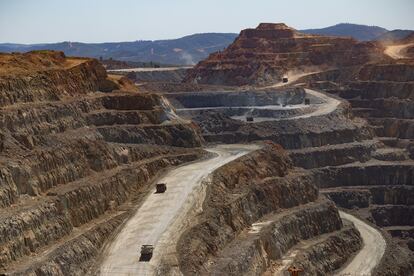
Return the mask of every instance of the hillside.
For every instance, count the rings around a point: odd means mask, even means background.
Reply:
[[[192,83],[209,84],[244,85],[277,83],[282,80],[283,75],[295,70],[303,73],[308,70],[314,70],[319,71],[323,68],[332,67],[338,68],[359,65],[377,58],[381,58],[383,49],[371,42],[359,42],[349,37],[341,37],[304,34],[282,23],[275,24],[269,23],[262,23],[255,29],[244,29],[234,42],[223,51],[210,55],[209,58],[197,64],[188,74],[184,81]]]
[[[402,30],[396,29],[398,30],[393,30],[385,33],[376,38],[375,40],[380,41],[387,42],[391,42],[404,39],[405,38],[414,33],[414,31],[410,30]]]
[[[206,58],[212,53],[217,51],[222,50],[232,43],[237,36],[237,33],[204,33],[200,34],[195,34],[176,39],[164,40],[144,40],[129,42],[84,43],[78,42],[63,42],[47,44],[28,44],[0,43],[0,52],[26,52],[36,50],[51,50],[62,51],[68,56],[83,56],[107,60],[111,59],[115,60],[133,62],[151,62],[160,64],[183,65],[193,65]],[[381,27],[342,23],[332,26],[319,29],[311,29],[301,30],[302,33],[335,36],[345,36],[352,37],[360,41],[377,40],[387,39],[391,37],[401,38],[411,31],[403,30],[399,30],[389,31]]]
[[[105,59],[111,58],[122,61],[129,61],[154,62],[166,64],[186,64],[184,65],[194,64],[205,58],[211,53],[225,48],[233,41],[237,34],[229,33],[206,33],[191,35],[176,39],[166,40],[145,41],[123,42],[95,43],[65,42],[49,44],[34,44],[30,45],[16,44],[0,44],[0,52],[26,52],[36,50],[51,50],[62,51],[68,56],[84,56],[96,58],[101,57]]]
[[[324,28],[316,29],[311,29],[301,30],[301,32],[311,34],[325,35],[334,36],[350,36],[356,39],[361,41],[365,41],[372,40],[381,35],[387,32],[388,30],[381,27],[375,26],[371,26],[345,23],[341,23],[336,25]]]

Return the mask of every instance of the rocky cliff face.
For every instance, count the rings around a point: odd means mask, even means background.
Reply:
[[[381,46],[368,42],[361,44],[350,38],[321,36],[301,33],[283,24],[274,24],[262,23],[255,29],[249,29],[243,30],[235,41],[223,51],[212,54],[205,60],[201,62],[189,72],[184,81],[202,83],[237,85],[275,83],[281,81],[282,76],[288,71],[292,69],[300,70],[306,67],[343,67],[363,64],[372,60],[382,58]]]
[[[301,240],[312,239],[324,233],[332,233],[342,228],[342,223],[337,211],[333,204],[323,199],[318,199],[317,187],[313,183],[312,176],[301,171],[292,169],[291,162],[284,151],[279,147],[271,143],[266,145],[263,149],[241,158],[226,165],[214,172],[211,185],[208,189],[207,195],[202,214],[198,217],[196,225],[187,230],[182,236],[178,246],[181,270],[185,275],[210,273],[215,274],[238,275],[261,274],[271,267],[271,262],[280,258],[293,246]],[[357,234],[350,238],[355,245],[350,251],[359,250],[360,238]],[[346,258],[333,266],[322,270],[326,273],[340,267],[339,263],[343,263]]]
[[[361,217],[383,229],[384,235],[387,239],[387,251],[375,273],[379,275],[397,275],[411,273],[414,269],[413,256],[411,244],[414,239],[410,235],[411,229],[412,203],[408,198],[412,190],[412,176],[413,164],[411,155],[413,132],[413,106],[412,102],[414,93],[413,78],[414,69],[412,60],[407,58],[393,61],[370,63],[352,69],[348,72],[342,71],[317,74],[307,79],[308,85],[322,88],[346,99],[350,102],[353,114],[366,118],[378,138],[384,145],[378,144],[368,151],[364,150],[358,154],[364,163],[347,164],[324,168],[319,170],[317,178],[321,186],[330,188],[324,190],[337,205],[352,210]],[[302,152],[291,155],[294,161],[304,167],[319,167],[303,157]]]
[[[0,102],[0,106],[12,105],[18,103],[22,103],[44,101],[55,101],[68,96],[73,96],[79,94],[85,94],[91,91],[102,91],[106,92],[120,88],[117,84],[107,79],[106,71],[98,61],[91,59],[81,60],[83,59],[66,60],[64,56],[60,56],[64,65],[56,66],[40,67],[42,70],[38,70],[39,66],[37,63],[31,63],[27,61],[20,65],[24,68],[33,67],[37,69],[31,71],[26,68],[24,72],[19,71],[14,74],[5,74],[7,73],[0,74],[0,88],[2,95]],[[49,54],[40,52],[37,57],[47,62]],[[33,59],[33,53],[16,55],[23,55],[18,59]],[[7,62],[16,62],[15,58]],[[53,60],[54,64],[59,61]]]
[[[369,122],[376,127],[377,134],[380,136],[395,137],[406,139],[411,139],[414,135],[412,130],[413,126],[414,111],[414,107],[412,102],[414,90],[413,82],[414,80],[414,65],[409,61],[405,61],[400,63],[372,64],[363,66],[353,81],[347,83],[344,89],[339,94],[350,101],[354,110],[360,115],[368,118]]]
[[[325,116],[307,117],[296,120],[264,121],[260,122],[248,123],[239,120],[235,120],[221,114],[214,112],[208,112],[202,113],[192,119],[200,125],[204,140],[211,142],[235,143],[244,142],[249,142],[259,140],[270,140],[281,145],[286,149],[299,149],[309,147],[314,147],[338,144],[350,143],[372,138],[372,132],[365,122],[357,119],[350,118],[349,114],[350,110],[349,105],[343,102],[335,112]]]
[[[0,57],[5,61],[0,68],[0,132],[1,136],[0,159],[0,271],[13,274],[32,275],[84,275],[106,240],[129,215],[133,205],[128,204],[134,199],[136,203],[149,188],[152,180],[166,168],[194,160],[204,154],[199,147],[202,141],[193,125],[179,120],[163,97],[147,93],[141,94],[118,90],[110,93],[118,84],[109,80],[103,67],[96,60],[68,59],[61,54],[42,52],[15,56],[11,55]]]

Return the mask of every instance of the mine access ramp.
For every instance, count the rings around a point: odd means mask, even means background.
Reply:
[[[141,250],[139,261],[142,262],[146,262],[150,261],[153,255],[154,246],[152,245],[142,245]]]

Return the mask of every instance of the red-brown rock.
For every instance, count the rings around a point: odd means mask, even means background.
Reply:
[[[243,30],[235,41],[224,51],[212,54],[205,60],[201,62],[192,70],[188,74],[184,81],[189,82],[216,84],[238,85],[271,83],[280,81],[283,74],[292,69],[298,69],[311,66],[326,67],[339,67],[363,64],[374,59],[382,57],[382,47],[370,42],[359,43],[352,38],[342,37],[334,37],[304,34],[282,23],[275,24],[267,23],[262,23],[255,29],[249,29]]]

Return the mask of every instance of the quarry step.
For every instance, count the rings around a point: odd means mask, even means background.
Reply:
[[[18,202],[8,207],[0,209],[0,218],[4,221],[12,218],[21,214],[23,218],[26,212],[30,212],[39,207],[56,203],[55,198],[61,196],[68,194],[70,194],[76,190],[90,187],[101,184],[105,179],[109,179],[121,171],[134,167],[138,168],[164,159],[167,160],[186,156],[190,157],[194,156],[194,153],[184,153],[180,154],[165,154],[130,163],[117,166],[111,169],[106,170],[103,172],[95,172],[79,179],[68,183],[63,183],[60,185],[51,188],[44,192],[44,197],[31,196],[27,195],[23,195],[19,198]]]
[[[404,148],[385,147],[387,148],[381,148],[377,149],[373,152],[372,157],[379,160],[388,161],[399,161],[408,160],[410,159],[409,154],[409,152]]]
[[[393,226],[387,226],[383,228],[384,230],[389,232],[392,231],[399,231],[397,230],[404,231],[409,231],[414,233],[414,226],[402,225],[395,225]]]
[[[328,145],[324,145],[317,147],[312,147],[293,150],[289,150],[289,155],[293,161],[294,165],[308,169],[320,167],[340,165],[348,163],[352,163],[357,161],[364,162],[368,161],[371,157],[371,153],[384,145],[378,139],[373,139],[371,140],[366,140],[340,144]]]
[[[97,110],[93,112],[88,113],[84,115],[88,124],[96,126],[124,125],[131,124],[135,125],[150,124],[161,124],[167,117],[163,109],[159,108],[158,109],[138,111],[139,110]]]
[[[102,217],[107,212],[117,207],[130,199],[139,197],[150,186],[145,183],[151,183],[151,179],[168,166],[177,165],[194,160],[201,156],[197,151],[192,153],[186,152],[179,154],[165,154],[126,164],[99,173],[95,173],[79,180],[47,190],[47,195],[31,198],[21,197],[25,199],[9,207],[1,209],[0,229],[4,233],[0,239],[4,245],[5,253],[0,256],[6,259],[0,261],[5,264],[12,260],[35,252],[37,248],[51,244],[56,240],[72,233],[74,227],[81,227],[92,220]],[[8,250],[15,247],[17,253]],[[118,210],[122,210],[121,206]]]
[[[354,107],[353,106],[352,111],[356,116],[367,118],[365,117],[372,117],[372,114],[378,110],[374,108],[360,108]]]
[[[157,129],[166,127],[171,126],[180,126],[184,124],[181,122],[171,121],[167,120],[157,124],[159,123],[153,123],[135,124],[125,123],[127,124],[122,124],[106,125],[98,126],[97,129],[107,129],[116,128],[118,127],[126,129],[131,128],[153,129]],[[189,120],[186,124],[190,124]]]
[[[351,209],[355,207],[364,208],[373,207],[383,205],[414,205],[414,186],[406,185],[372,185],[368,186],[351,186],[320,189],[320,193],[325,195],[332,200],[339,206],[344,208]]]
[[[322,193],[327,193],[335,191],[348,191],[357,190],[364,191],[368,191],[371,189],[382,188],[380,189],[384,188],[384,185],[371,185],[367,186],[361,185],[357,185],[359,186],[347,186],[339,187],[323,188],[319,190],[321,194]],[[403,185],[393,185],[386,188],[394,189],[397,189],[402,188],[411,190],[414,189],[414,187],[413,186]]]
[[[270,140],[282,145],[286,149],[296,149],[312,147],[317,147],[330,144],[343,144],[361,140],[366,140],[372,138],[372,134],[370,132],[370,128],[358,125],[337,124],[334,126],[325,127],[317,129],[313,123],[307,124],[307,118],[295,121],[296,125],[301,125],[301,127],[296,126],[296,131],[292,131],[289,124],[272,125],[268,122],[264,122],[256,124],[252,124],[252,129],[242,126],[239,130],[216,133],[205,133],[203,136],[207,142],[215,143],[220,142],[226,143],[247,142],[258,140]],[[253,132],[256,128],[265,128],[267,131]]]
[[[350,163],[336,166],[329,166],[332,168],[342,168],[357,167],[366,168],[364,167],[381,166],[398,166],[398,165],[411,167],[409,166],[414,166],[414,160],[391,161],[387,161],[372,159],[368,160],[370,161],[364,162],[362,163],[357,161],[357,162]]]
[[[308,240],[302,240],[294,246],[280,259],[272,262],[268,270],[264,275],[268,276],[273,275],[283,275],[291,265],[295,264],[303,269],[303,271],[310,274],[313,266],[319,268],[323,274],[337,270],[343,265],[358,251],[361,246],[358,230],[356,230],[352,223],[344,220],[344,226],[339,230],[324,234]],[[318,264],[318,261],[321,260],[320,255],[329,255],[329,261],[322,262],[322,264]],[[320,257],[313,259],[312,258],[316,254]]]
[[[316,147],[309,147],[300,149],[296,149],[288,150],[289,153],[310,153],[332,149],[338,149],[351,148],[357,146],[362,146],[378,148],[382,147],[381,142],[379,139],[374,138],[369,140],[356,141],[348,143],[328,144]]]
[[[96,184],[100,184],[104,179],[109,179],[117,173],[123,170],[131,168],[138,168],[147,164],[150,164],[164,159],[167,160],[186,156],[190,157],[194,156],[194,153],[185,153],[181,154],[168,154],[156,156],[142,160],[121,165],[115,167],[111,169],[108,169],[102,172],[96,172],[83,178],[76,181],[72,182],[49,189],[46,193],[53,195],[59,195],[71,192],[79,188],[85,187]]]
[[[276,213],[266,215],[243,232],[230,243],[216,256],[208,262],[209,266],[208,270],[212,273],[225,272],[231,275],[238,275],[237,269],[243,267],[243,271],[249,271],[258,273],[266,271],[266,267],[263,261],[266,263],[279,258],[291,248],[295,244],[302,240],[309,240],[317,236],[322,234],[339,230],[340,226],[336,225],[326,225],[317,230],[308,224],[308,220],[312,217],[322,215],[326,217],[335,216],[330,211],[326,201],[319,199],[317,201],[298,206],[288,209],[284,209]],[[303,222],[299,228],[289,223],[290,219],[295,217]],[[259,255],[262,250],[269,251],[266,255],[267,260],[263,260]],[[304,234],[303,229],[307,229],[308,233]],[[269,243],[274,245],[271,250]],[[285,232],[288,228],[290,232]]]
[[[63,247],[69,245],[74,245],[78,244],[77,239],[91,232],[92,233],[94,229],[100,226],[104,226],[108,224],[111,220],[119,220],[118,224],[122,223],[126,217],[127,217],[128,213],[124,211],[116,211],[107,214],[101,217],[79,227],[73,229],[73,230],[70,234],[65,236],[51,244],[38,248],[32,255],[21,258],[17,261],[10,263],[7,267],[3,268],[4,273],[6,270],[8,274],[13,275],[15,274],[22,275],[26,274],[28,270],[38,265],[42,265],[56,256],[58,256],[64,252]],[[0,272],[2,272],[1,268]]]
[[[358,162],[335,166],[313,169],[315,180],[320,188],[325,188],[345,186],[369,186],[382,185],[386,186],[391,185],[414,185],[414,160],[394,161],[384,161],[372,159],[364,163]]]
[[[398,148],[405,149],[411,144],[413,144],[413,140],[411,139],[406,139],[394,137],[378,137],[378,139],[386,145],[393,148]]]
[[[378,127],[377,136],[384,137],[394,137],[402,139],[414,139],[414,119],[409,119],[391,118],[393,117],[385,118],[386,117],[379,118],[375,117],[367,118],[368,122],[374,126]]]

